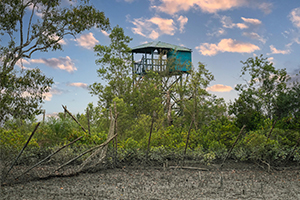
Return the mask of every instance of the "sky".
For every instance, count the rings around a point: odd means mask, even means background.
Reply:
[[[250,57],[264,55],[278,69],[286,68],[287,72],[293,76],[300,71],[300,0],[172,0],[92,0],[89,2],[109,18],[111,27],[119,26],[123,28],[126,35],[133,39],[129,46],[134,47],[150,41],[160,41],[192,49],[192,64],[197,67],[198,62],[205,64],[207,69],[214,75],[215,79],[207,89],[211,93],[223,98],[228,103],[238,97],[234,88],[237,84],[245,82],[240,77],[242,66],[241,61],[245,61]],[[88,85],[101,81],[96,72],[99,67],[95,63],[96,58],[93,48],[96,44],[110,45],[109,32],[93,28],[75,37],[68,36],[61,42],[64,51],[46,52],[37,52],[29,59],[23,60],[24,67],[29,68],[39,67],[46,76],[53,78],[55,83],[46,97],[43,107],[49,117],[63,111],[61,105],[65,105],[73,113],[83,113],[89,102],[97,105],[98,98],[89,94]]]

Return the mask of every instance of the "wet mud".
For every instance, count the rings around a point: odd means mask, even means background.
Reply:
[[[74,200],[79,199],[133,199],[201,199],[300,199],[300,167],[290,167],[274,169],[269,172],[257,166],[248,164],[238,165],[228,166],[220,169],[218,166],[200,166],[200,168],[183,169],[176,166],[172,168],[166,166],[152,167],[122,166],[124,167],[113,169],[105,169],[92,173],[81,173],[74,176],[54,177],[6,185],[1,185],[0,199],[21,199],[25,200],[38,199],[70,199]],[[205,172],[201,169],[209,169]]]

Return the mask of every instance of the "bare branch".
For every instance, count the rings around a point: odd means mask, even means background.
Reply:
[[[29,40],[29,37],[30,33],[32,20],[34,13],[36,5],[36,3],[34,3],[33,6],[30,18],[28,25],[27,37],[26,44]]]

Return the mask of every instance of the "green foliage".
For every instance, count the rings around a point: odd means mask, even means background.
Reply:
[[[13,72],[1,76],[0,85],[0,124],[2,124],[6,121],[11,117],[23,119],[33,119],[34,117],[42,112],[41,105],[40,105],[43,101],[45,92],[49,92],[50,87],[53,83],[53,80],[43,75],[39,69],[34,69],[30,70],[27,70],[19,73]],[[2,73],[2,68],[0,65],[0,76]]]
[[[246,62],[242,62],[243,66],[241,73],[241,77],[248,75],[251,79],[244,84],[238,84],[234,89],[239,92],[239,96],[234,103],[229,106],[229,114],[234,114],[237,120],[236,121],[238,127],[245,125],[247,130],[254,130],[258,129],[266,118],[274,119],[278,120],[289,115],[289,114],[296,115],[295,111],[298,112],[299,108],[299,104],[290,102],[295,100],[293,96],[297,96],[291,91],[299,91],[296,89],[298,84],[294,83],[294,87],[292,89],[286,86],[290,78],[285,69],[275,69],[272,63],[261,55],[260,57],[248,58]]]
[[[27,141],[28,139],[31,134],[31,132],[21,132],[20,129],[10,130],[0,129],[0,139],[1,149],[9,149],[15,151],[12,153],[15,153],[21,150]],[[32,148],[39,147],[38,143],[36,138],[32,138],[28,145],[28,148]],[[3,153],[6,151],[0,151]]]
[[[124,35],[124,30],[118,26],[114,27],[109,36],[111,43],[109,46],[97,45],[93,48],[99,58],[96,60],[96,64],[100,65],[100,67],[97,71],[99,77],[107,82],[105,86],[100,83],[93,83],[90,87],[92,95],[98,95],[99,99],[99,105],[103,106],[104,108],[108,109],[114,97],[118,97],[123,99],[127,102],[130,97],[129,94],[131,90],[132,84],[132,78],[130,78],[131,72],[131,50],[128,45],[132,38]]]
[[[22,59],[27,58],[31,58],[32,54],[37,51],[46,52],[50,50],[61,50],[63,46],[59,43],[67,35],[76,35],[95,26],[103,30],[109,30],[109,20],[105,17],[104,13],[97,10],[86,1],[78,1],[76,5],[62,6],[62,0],[47,1],[43,0],[16,0],[12,1],[6,0],[0,0],[0,35],[10,39],[7,43],[2,42],[0,37],[0,125],[1,125],[7,120],[12,117],[25,119],[30,119],[42,112],[40,105],[43,101],[45,93],[49,92],[52,84],[53,80],[44,76],[39,69],[28,70],[21,66],[22,70],[14,69],[18,61],[22,64]]]
[[[224,115],[226,111],[226,106],[225,102],[222,98],[218,98],[214,95],[211,95],[206,89],[210,83],[210,82],[214,80],[214,77],[210,71],[206,69],[205,65],[199,62],[197,68],[191,70],[189,77],[185,82],[183,86],[181,84],[177,84],[175,88],[178,92],[180,94],[184,97],[180,107],[184,107],[183,108],[184,117],[188,123],[193,119],[195,120],[196,129],[208,124],[212,120],[216,119]]]
[[[95,26],[102,29],[107,30],[109,27],[109,20],[105,17],[104,13],[97,10],[86,1],[77,2],[76,6],[62,6],[62,1],[58,0],[52,1],[51,2],[42,0],[27,0],[29,1],[16,0],[12,1],[4,0],[0,2],[0,34],[11,36],[7,46],[0,46],[1,61],[3,62],[3,75],[9,74],[9,72],[13,70],[17,61],[22,58],[30,58],[35,51],[44,51],[62,49],[60,42],[66,35],[76,35]],[[15,38],[17,35],[20,36],[18,43]],[[42,17],[38,17],[37,13],[43,13]],[[30,18],[26,17],[26,12],[29,12]]]
[[[163,107],[162,103],[164,100],[163,101],[164,92],[162,88],[162,81],[161,77],[158,73],[152,72],[150,71],[148,74],[135,83],[135,84],[132,90],[132,98],[130,103],[132,104],[133,111],[135,115],[139,115],[144,114],[152,116],[153,110],[157,113],[159,113]]]
[[[82,152],[87,149],[105,142],[107,138],[107,131],[96,132],[92,131],[91,135],[84,133],[81,129],[75,122],[68,118],[50,118],[43,124],[41,124],[28,146],[24,159],[31,155],[34,151],[41,158],[79,137],[83,135],[83,138],[62,152],[65,161],[72,158],[72,155]],[[235,159],[244,161],[249,160],[265,161],[269,163],[285,161],[300,137],[300,133],[296,131],[274,128],[272,132],[271,137],[267,140],[271,127],[272,121],[265,120],[265,125],[259,130],[247,132],[242,135],[232,152],[231,157]],[[240,130],[233,124],[235,123],[224,117],[219,120],[212,120],[208,125],[199,130],[192,129],[191,131],[187,154],[190,159],[198,159],[209,165],[216,159],[224,159],[228,151],[232,146]],[[173,159],[178,160],[182,159],[188,130],[173,125],[165,128],[161,127],[161,123],[155,122],[152,134],[150,146],[149,158],[154,161],[163,162],[167,159]],[[147,115],[141,115],[131,127],[131,129],[124,132],[122,137],[118,137],[118,155],[119,159],[129,162],[141,161],[145,159],[151,121],[151,117]],[[0,131],[1,148],[2,152],[13,152],[15,155],[24,145],[36,124],[23,122],[22,124],[17,120],[14,122],[9,122],[6,126],[7,129],[2,128]],[[299,158],[299,146],[291,157],[296,162]],[[61,159],[54,157],[51,162],[55,162]],[[115,99],[118,103],[122,102]],[[78,115],[81,117],[85,115]],[[10,129],[14,127],[14,130]]]
[[[126,149],[128,151],[132,150],[136,150],[139,146],[137,141],[130,137],[126,140],[122,140],[119,145],[119,148],[124,149]]]
[[[133,138],[138,141],[145,137],[149,132],[150,131],[151,117],[147,115],[141,115],[133,121],[133,123],[130,128],[126,133],[127,137]]]

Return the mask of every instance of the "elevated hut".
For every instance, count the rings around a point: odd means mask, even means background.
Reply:
[[[140,45],[136,47],[132,48],[132,56],[134,65],[133,66],[133,74],[136,74],[142,76],[146,75],[150,70],[154,71],[167,76],[178,75],[188,73],[191,68],[191,54],[192,50],[188,48],[174,45],[158,41],[154,41],[156,42],[152,42]],[[139,57],[139,61],[135,61],[135,57]]]
[[[151,71],[157,72],[161,77],[162,82],[164,91],[166,95],[166,101],[168,116],[171,116],[171,109],[175,111],[178,115],[182,114],[183,110],[180,103],[182,99],[182,94],[176,93],[177,92],[170,93],[170,89],[175,83],[179,82],[182,87],[182,79],[188,76],[191,69],[192,55],[191,57],[192,50],[188,48],[180,46],[174,45],[159,41],[155,41],[137,46],[137,47],[132,48],[132,56],[133,62],[132,73],[137,77],[139,81],[142,81],[144,76]],[[172,120],[168,118],[168,119],[170,125]]]

